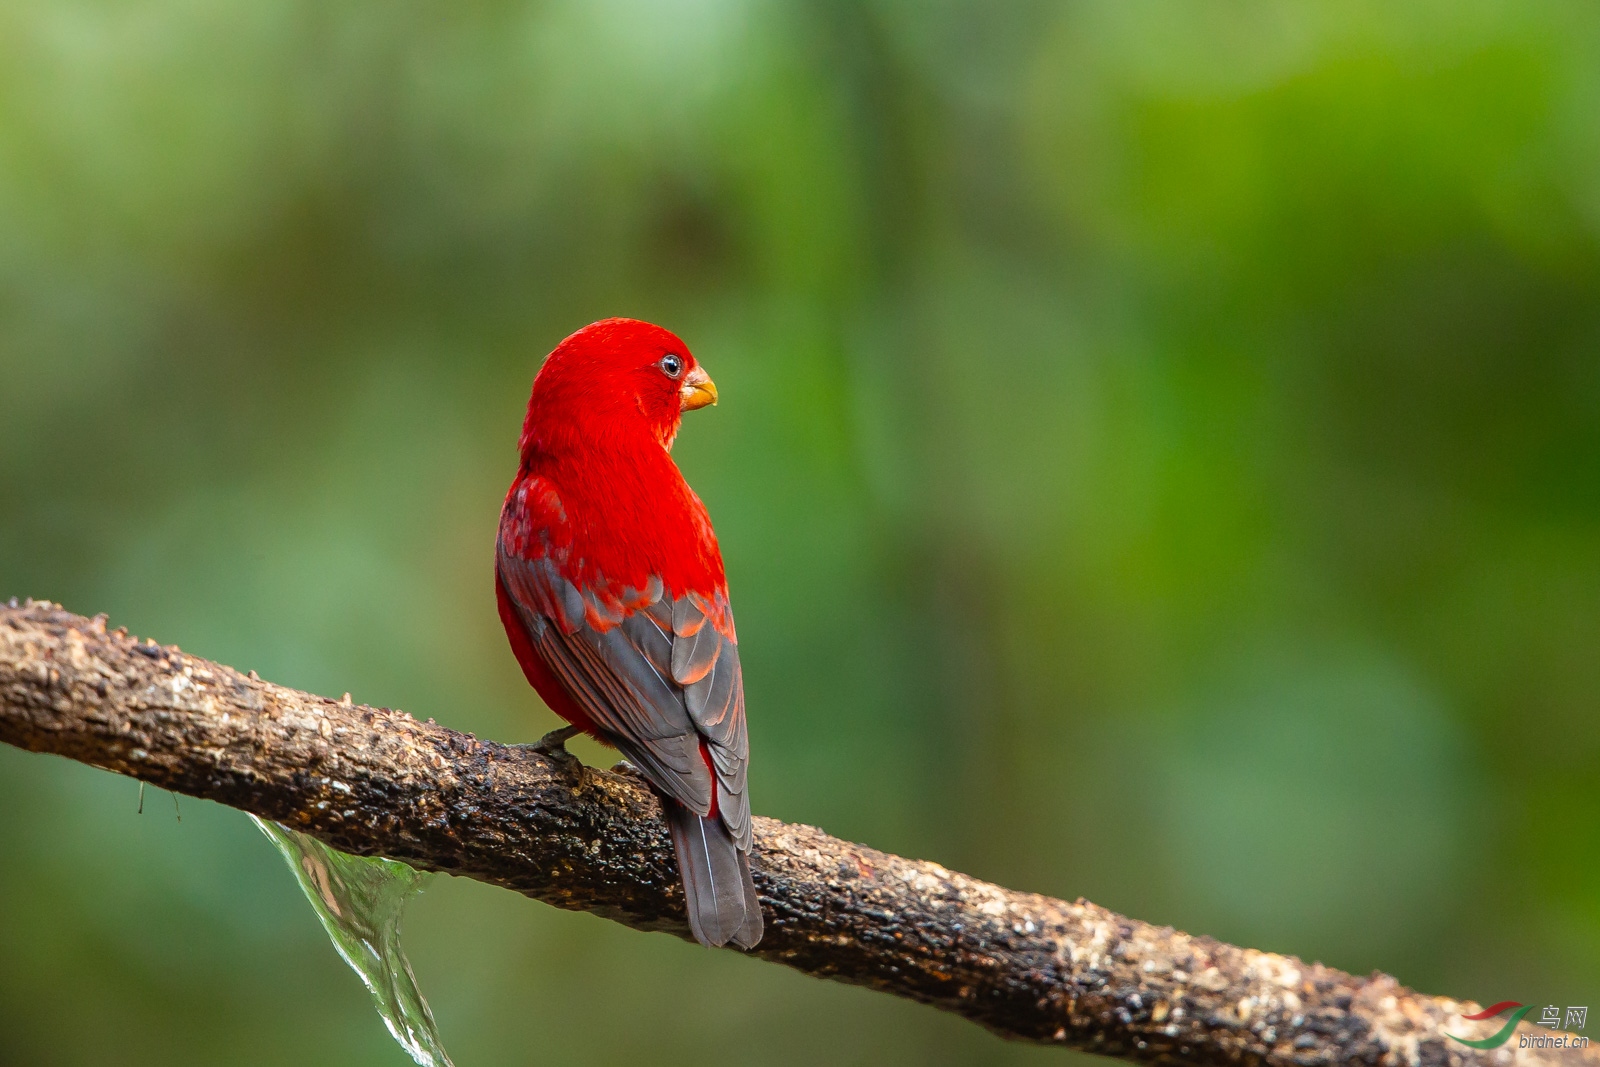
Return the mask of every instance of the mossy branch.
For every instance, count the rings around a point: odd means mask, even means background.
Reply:
[[[310,695],[114,630],[44,601],[0,606],[0,741],[81,761],[286,824],[351,853],[384,856],[502,886],[563,908],[593,912],[634,928],[689,937],[673,855],[658,801],[640,778],[475,738],[404,714]],[[1575,1065],[1600,1065],[1600,1050],[1521,1048],[1515,1034],[1501,1049],[1478,1052],[1446,1035],[1482,1037],[1493,1025],[1460,1020],[1478,1005],[1415,993],[1384,974],[1363,977],[1126,918],[1081,900],[1072,903],[992,885],[925,861],[908,860],[830,837],[814,827],[756,819],[757,881],[766,915],[767,933],[753,955],[817,976],[862,985],[962,1015],[1002,1036],[1143,1061],[1198,1064]]]

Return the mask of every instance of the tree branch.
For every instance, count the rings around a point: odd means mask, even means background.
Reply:
[[[512,889],[563,908],[593,912],[635,928],[689,937],[673,854],[657,800],[641,779],[474,738],[389,709],[348,704],[274,685],[168,647],[146,643],[45,602],[0,607],[0,741],[85,762],[284,823],[355,854],[379,854]],[[1445,1030],[1480,1038],[1496,1025],[1458,1020],[1477,1005],[1416,994],[1381,973],[1365,978],[1128,919],[1081,900],[1075,904],[1005,889],[942,868],[831,838],[815,828],[756,818],[757,883],[766,912],[766,935],[753,954],[813,975],[868,986],[963,1015],[1002,1036],[1145,1061],[1228,1064],[1552,1065],[1600,1064],[1600,1050],[1520,1049],[1515,1035],[1500,1051],[1479,1052],[1447,1039]]]

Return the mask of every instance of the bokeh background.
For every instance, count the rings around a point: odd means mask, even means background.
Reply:
[[[556,723],[522,682],[492,606],[492,539],[528,388],[543,353],[586,321],[626,313],[675,328],[716,377],[724,402],[688,420],[675,454],[719,526],[744,641],[757,810],[1003,882],[1465,998],[1600,1005],[1600,9],[1584,2],[1244,3],[709,0],[399,3],[370,0],[12,0],[0,7],[0,593],[45,597],[285,684],[389,706],[507,741],[529,741]],[[0,1061],[22,1065],[404,1063],[265,840],[235,811],[158,793],[60,759],[0,749]],[[458,1064],[1044,1064],[1063,1054],[1008,1045],[951,1016],[440,877],[413,907],[406,930],[416,969]]]

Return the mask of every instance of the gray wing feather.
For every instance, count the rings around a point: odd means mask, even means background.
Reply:
[[[708,622],[712,603],[693,593],[669,599],[660,580],[652,575],[643,590],[621,589],[617,597],[582,591],[562,576],[549,558],[526,560],[499,553],[500,573],[536,648],[585,711],[660,790],[702,817],[710,811],[714,787],[721,819],[739,850],[752,847],[747,783],[748,745],[738,647]],[[698,752],[703,737],[711,759],[710,771]]]
[[[678,636],[673,645],[671,664],[673,678],[681,686],[689,686],[703,678],[717,662],[724,643],[722,636],[711,625],[701,625],[692,635]]]

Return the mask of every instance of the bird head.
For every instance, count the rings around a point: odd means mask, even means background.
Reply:
[[[664,328],[633,319],[612,318],[588,325],[563,340],[548,356],[535,379],[519,448],[525,457],[531,448],[554,450],[566,443],[582,442],[589,447],[612,439],[625,443],[644,433],[669,450],[684,412],[717,403],[717,388],[679,337]]]

